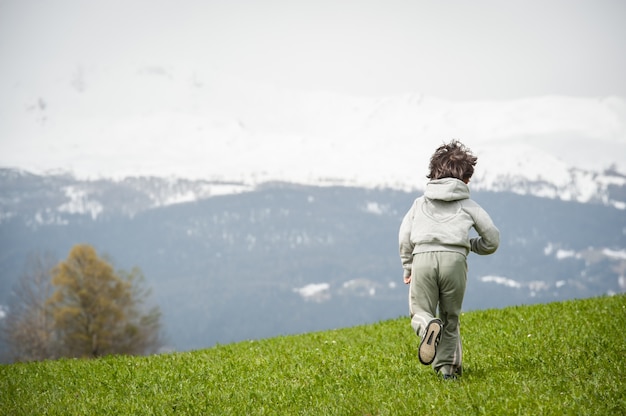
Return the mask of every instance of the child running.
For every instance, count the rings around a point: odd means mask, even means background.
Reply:
[[[486,211],[471,199],[468,185],[478,158],[457,139],[438,147],[430,160],[428,182],[423,196],[416,199],[401,223],[399,234],[399,250],[404,272],[403,277],[405,284],[410,284],[409,303],[412,328],[421,339],[418,350],[419,361],[426,366],[432,364],[433,369],[445,379],[454,379],[462,375],[462,348],[459,321],[467,280],[467,264],[466,257],[470,251],[483,255],[494,253],[499,246],[499,231]],[[475,228],[478,237],[469,238],[470,228]],[[435,316],[439,307],[439,319]]]

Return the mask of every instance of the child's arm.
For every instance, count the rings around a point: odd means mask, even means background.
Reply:
[[[485,210],[478,206],[477,206],[473,216],[475,222],[474,227],[479,235],[479,237],[473,238],[470,239],[471,251],[481,255],[493,254],[497,249],[499,245],[500,237],[499,230],[494,224],[492,220]]]

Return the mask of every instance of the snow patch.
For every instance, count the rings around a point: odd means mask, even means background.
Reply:
[[[626,250],[614,250],[606,248],[605,248],[603,249],[602,250],[602,254],[603,254],[607,257],[611,258],[616,259],[626,260]]]
[[[546,256],[554,255],[557,260],[561,260],[573,258],[576,259],[585,259],[588,261],[593,261],[593,259],[602,258],[602,257],[614,260],[626,260],[626,250],[617,250],[609,248],[596,248],[590,247],[584,250],[579,251],[568,249],[557,248],[557,245],[552,243],[548,243],[543,251]]]
[[[578,256],[577,255],[576,251],[572,250],[557,249],[555,256],[558,260],[560,260],[568,258],[575,258]]]
[[[520,289],[524,287],[528,288],[531,297],[535,297],[537,294],[537,292],[549,290],[551,286],[547,282],[538,280],[534,281],[526,282],[519,282],[513,279],[508,278],[500,276],[488,275],[489,276],[484,276],[479,279],[481,282],[488,283],[493,283],[516,289]],[[566,282],[557,282],[556,286],[557,288],[563,286]]]
[[[610,203],[614,208],[622,210],[626,210],[626,202],[618,201],[610,201]]]
[[[359,279],[352,279],[343,283],[342,289],[352,294],[359,296],[368,296],[373,297],[376,293],[376,283],[367,279],[357,278]]]
[[[34,216],[32,220],[28,222],[28,226],[35,228],[41,225],[68,225],[69,221],[60,217],[54,212],[48,208],[46,209],[37,211]]]
[[[302,287],[293,289],[294,292],[299,294],[303,298],[308,301],[321,302],[330,299],[330,292],[329,294],[330,284],[328,283],[312,283],[314,284],[309,284]]]
[[[480,277],[480,281],[486,283],[494,283],[505,286],[518,289],[522,287],[522,284],[512,279],[510,279],[505,277],[489,275],[487,276]]]
[[[65,194],[69,199],[69,201],[59,206],[57,211],[72,214],[89,214],[94,221],[103,211],[103,206],[97,201],[89,199],[89,194],[85,191],[72,186],[63,187]]]

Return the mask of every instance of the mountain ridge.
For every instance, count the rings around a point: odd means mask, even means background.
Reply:
[[[397,231],[402,217],[418,193],[381,188],[371,189],[342,186],[307,186],[290,183],[269,183],[238,194],[228,193],[170,204],[156,204],[154,200],[167,201],[203,183],[170,181],[159,178],[142,178],[131,181],[83,181],[70,177],[28,175],[22,176],[0,170],[0,270],[0,310],[10,303],[11,288],[26,268],[30,253],[52,253],[60,262],[75,244],[86,242],[115,261],[116,268],[127,269],[136,266],[142,269],[164,314],[164,325],[175,348],[184,349],[284,333],[340,327],[406,314],[406,289],[401,280],[401,267],[397,250]],[[476,309],[625,292],[626,251],[624,211],[598,203],[582,203],[503,192],[472,191],[472,198],[488,211],[501,232],[502,243],[495,256],[468,256],[469,272],[465,308]],[[260,322],[247,320],[251,309]],[[202,322],[190,321],[189,316],[202,316]]]

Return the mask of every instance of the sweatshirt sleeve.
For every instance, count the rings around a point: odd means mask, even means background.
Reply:
[[[474,227],[479,236],[470,239],[471,249],[470,250],[480,255],[486,255],[494,253],[498,248],[500,240],[500,235],[499,231],[486,211],[478,205],[476,205],[474,213]]]
[[[414,244],[411,241],[411,233],[413,218],[413,214],[415,203],[404,217],[399,230],[399,249],[401,261],[404,272],[403,277],[407,277],[411,275]]]

